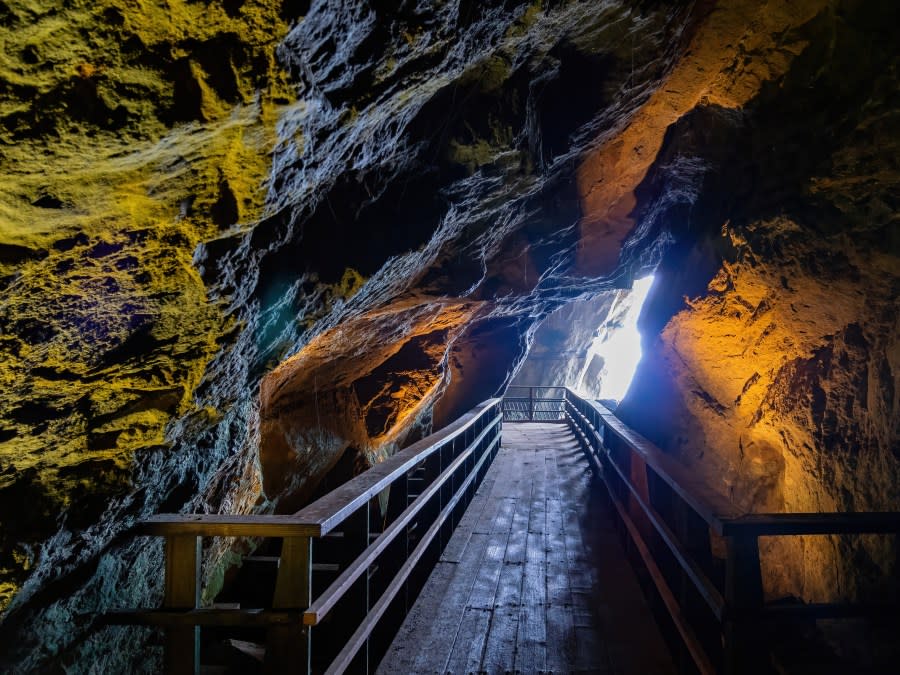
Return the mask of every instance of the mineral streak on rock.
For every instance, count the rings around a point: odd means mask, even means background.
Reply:
[[[153,606],[160,597],[160,542],[113,539],[139,516],[158,511],[265,512],[292,510],[309,497],[349,448],[372,462],[499,391],[516,372],[542,318],[564,303],[625,285],[662,261],[662,291],[647,322],[660,336],[631,406],[657,396],[659,419],[633,419],[635,425],[714,479],[724,476],[737,502],[748,507],[896,504],[897,365],[896,101],[896,60],[889,29],[898,17],[888,3],[535,1],[383,2],[379,1],[100,3],[2,0],[0,247],[3,397],[0,403],[0,497],[4,506],[0,559],[12,604],[4,619],[2,659],[21,671],[55,667],[125,673],[154,662],[150,637],[134,629],[93,630],[89,618],[111,606]],[[229,564],[253,542],[216,541],[204,555],[205,596],[215,596]],[[693,457],[676,442],[684,426],[707,452]],[[889,553],[863,544],[874,567],[886,567]],[[25,518],[10,519],[24,499],[35,506]]]
[[[289,26],[277,9],[264,2],[133,4],[112,1],[63,3],[34,0],[0,2],[0,38],[4,46],[0,64],[0,286],[3,296],[0,306],[0,502],[3,512],[0,539],[0,607],[5,608],[26,577],[18,602],[96,555],[127,522],[126,513],[156,507],[178,480],[156,474],[168,460],[196,466],[197,458],[167,459],[173,439],[166,426],[182,414],[207,427],[221,416],[217,402],[204,408],[192,396],[231,321],[211,298],[191,258],[197,243],[257,218],[262,211],[278,106],[293,97],[273,51]]]

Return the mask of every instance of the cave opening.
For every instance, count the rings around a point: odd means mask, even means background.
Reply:
[[[549,315],[537,329],[525,360],[512,382],[512,386],[540,385],[569,387],[581,396],[602,400],[614,407],[625,397],[643,354],[642,337],[638,324],[644,306],[655,280],[652,274],[634,280],[631,288],[604,291],[588,299],[580,299],[565,305]]]

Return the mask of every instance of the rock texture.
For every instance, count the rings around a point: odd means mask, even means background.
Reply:
[[[590,353],[591,346],[605,322],[614,321],[611,311],[618,301],[628,295],[628,290],[615,290],[602,293],[588,300],[573,301],[559,308],[542,322],[535,333],[534,340],[525,359],[511,383],[516,386],[544,385],[569,387],[592,398],[601,398],[599,373],[603,366]]]
[[[110,521],[93,533],[104,512],[136,488],[135,465],[163,464],[169,451],[166,425],[182,414],[213,420],[221,411],[196,405],[193,394],[228,325],[191,261],[195,244],[259,215],[265,198],[260,186],[269,168],[268,152],[275,139],[275,108],[290,92],[272,51],[287,29],[286,19],[264,2],[214,4],[171,2],[166,9],[118,2],[74,3],[13,0],[1,4],[3,55],[0,65],[0,141],[3,145],[0,176],[0,374],[0,499],[3,527],[0,537],[0,607],[4,607],[41,558],[42,543],[53,535],[65,536],[68,556],[97,554],[97,538],[108,541]],[[157,502],[174,484],[151,478]],[[12,515],[30,503],[26,518]]]
[[[170,2],[165,5],[3,0],[1,87],[0,267],[4,393],[0,403],[0,557],[6,601],[0,659],[8,669],[130,672],[155,654],[151,637],[131,629],[95,629],[91,618],[109,606],[148,605],[159,600],[159,542],[115,539],[136,517],[157,511],[290,512],[309,497],[344,456],[371,462],[500,390],[516,372],[542,319],[564,303],[622,286],[660,263],[666,282],[647,326],[662,335],[641,382],[681,417],[637,424],[688,461],[726,473],[741,504],[896,504],[897,390],[896,317],[896,60],[890,28],[898,17],[888,3],[826,2],[451,1]],[[701,336],[731,354],[759,350],[720,381],[708,373]],[[239,547],[219,541],[205,555],[206,594],[213,596]],[[677,447],[682,426],[718,447],[699,460]],[[792,500],[788,478],[802,483],[806,501]],[[734,327],[706,333],[715,315]],[[876,568],[888,553],[870,550]]]
[[[808,44],[776,86],[763,86],[740,112],[712,105],[685,117],[671,130],[656,166],[645,182],[647,200],[640,211],[642,219],[684,219],[698,236],[670,248],[657,274],[668,281],[649,302],[644,317],[647,357],[619,414],[703,476],[745,511],[841,511],[896,510],[900,501],[900,384],[898,328],[900,265],[896,211],[898,120],[893,81],[898,64],[897,52],[882,26],[897,15],[886,7],[842,5],[809,21],[797,34]],[[770,598],[790,596],[812,601],[897,597],[897,543],[890,537],[804,538],[764,541],[764,581]],[[686,188],[684,166],[704,166],[705,177]]]

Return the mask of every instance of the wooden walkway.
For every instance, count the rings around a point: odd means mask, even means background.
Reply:
[[[567,424],[504,424],[502,448],[377,672],[387,675],[421,673],[595,673],[599,675],[667,675],[674,672],[673,664],[622,550],[600,487],[593,485],[589,466]]]

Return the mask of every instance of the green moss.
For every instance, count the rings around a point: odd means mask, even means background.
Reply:
[[[273,51],[287,30],[277,3],[249,0],[230,13],[221,2],[89,0],[6,0],[8,11],[0,31],[0,75],[6,88],[0,106],[0,278],[6,298],[0,310],[0,430],[0,468],[19,476],[26,471],[48,506],[40,527],[54,528],[60,511],[76,503],[103,504],[103,498],[127,487],[134,454],[164,444],[167,423],[194,408],[192,394],[228,325],[219,308],[211,303],[191,257],[198,243],[260,217],[279,107],[293,98],[285,76],[277,66]],[[30,565],[5,538],[0,543],[0,610],[7,605]],[[216,411],[199,411],[215,423]]]

